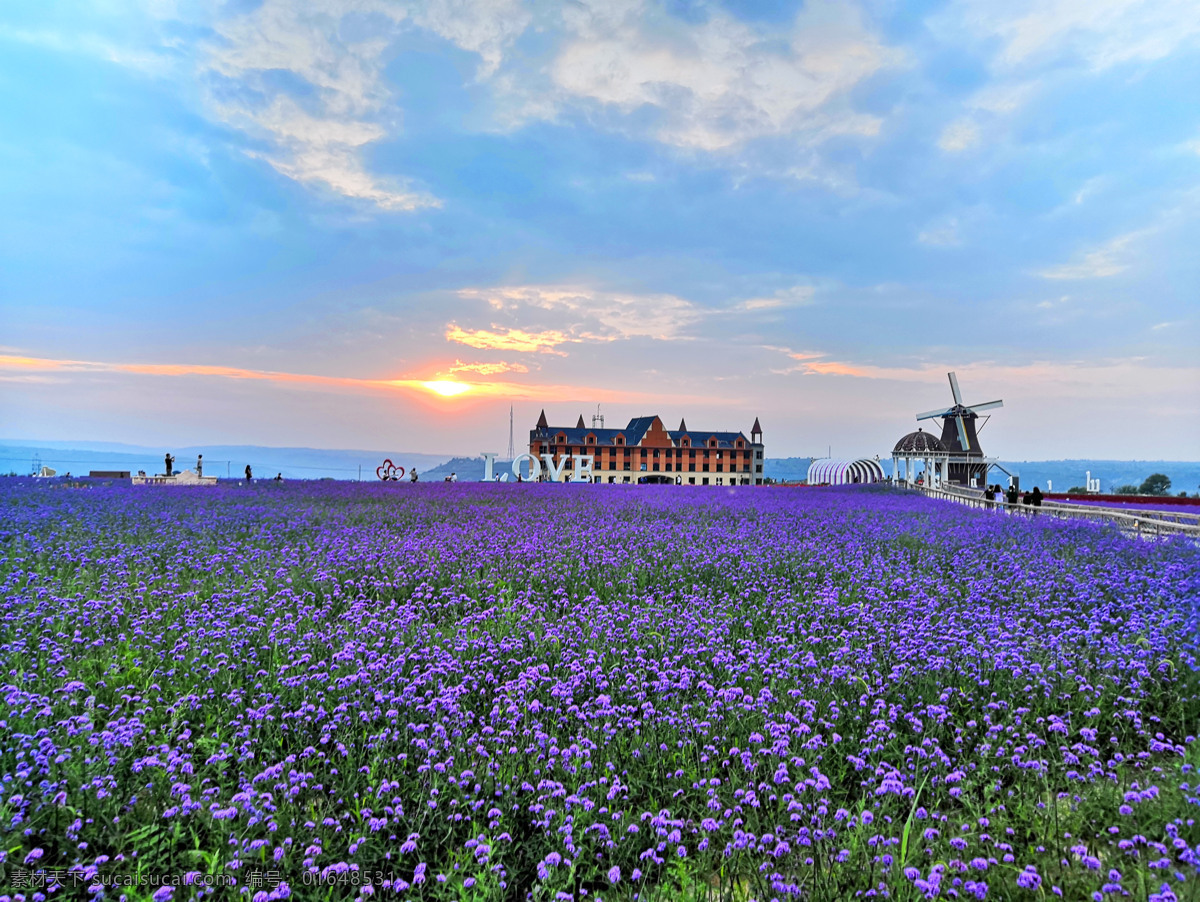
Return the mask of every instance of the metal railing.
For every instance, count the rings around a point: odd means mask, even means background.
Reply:
[[[1129,535],[1155,539],[1173,535],[1184,535],[1200,540],[1200,515],[1170,511],[1142,510],[1131,511],[1110,509],[1059,502],[1045,502],[1040,506],[1008,503],[1004,501],[989,502],[980,491],[960,488],[929,488],[919,485],[908,486],[901,482],[900,487],[918,490],[930,497],[940,498],[969,506],[1017,516],[1048,516],[1061,519],[1068,518],[1110,523]]]

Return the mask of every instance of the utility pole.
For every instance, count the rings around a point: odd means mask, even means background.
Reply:
[[[507,449],[507,456],[510,461],[515,458],[514,431],[514,417],[512,404],[510,407],[510,431]]]

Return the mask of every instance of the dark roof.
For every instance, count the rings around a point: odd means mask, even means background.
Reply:
[[[685,419],[681,418],[681,421],[677,431],[681,432],[687,432],[687,429]]]
[[[538,420],[535,428],[543,429],[548,428],[548,422],[545,413],[544,409],[542,409]]]
[[[940,440],[931,433],[924,433],[921,428],[917,431],[906,435],[897,442],[893,451],[894,454],[924,452],[943,452],[947,449]]]
[[[581,413],[580,415],[575,428],[585,428],[585,422]]]
[[[759,433],[763,432],[759,423],[759,419],[756,417],[751,429],[751,434]]]
[[[551,441],[560,433],[564,434],[567,444],[584,445],[588,435],[595,435],[597,445],[613,445],[617,436],[623,436],[625,445],[634,446],[640,443],[656,418],[654,415],[632,418],[625,428],[588,428],[580,423],[573,427],[544,427],[540,420],[537,428],[530,432],[531,441]],[[717,438],[717,448],[733,448],[738,438],[750,443],[742,432],[690,430],[681,429],[673,431],[668,430],[667,434],[676,446],[684,436],[689,436],[694,447],[706,447],[709,438]]]
[[[626,444],[636,444],[640,443],[645,434],[657,417],[653,416],[643,416],[634,418],[630,420],[625,430]]]
[[[685,435],[691,439],[693,447],[708,447],[708,439],[717,438],[717,448],[733,448],[737,439],[743,439],[749,445],[749,441],[741,432],[714,432],[692,431],[685,432],[676,430],[667,432],[676,446]]]

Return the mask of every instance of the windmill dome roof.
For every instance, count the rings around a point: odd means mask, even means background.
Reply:
[[[893,454],[923,452],[943,452],[947,450],[941,440],[931,433],[926,433],[919,429],[917,431],[907,434],[896,443]]]

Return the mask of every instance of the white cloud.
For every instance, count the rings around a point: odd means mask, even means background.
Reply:
[[[96,34],[66,34],[57,31],[14,28],[0,24],[0,40],[24,44],[60,53],[92,57],[153,76],[166,75],[171,66],[171,60],[158,50],[137,49]]]
[[[392,135],[384,123],[393,118],[392,99],[383,77],[386,50],[402,28],[426,29],[481,57],[480,77],[492,74],[501,61],[504,46],[524,30],[531,19],[519,0],[431,0],[419,3],[393,3],[382,0],[321,0],[299,4],[286,0],[266,0],[253,11],[217,22],[206,67],[234,84],[235,88],[218,87],[221,99],[212,105],[220,119],[266,142],[269,150],[253,152],[281,173],[302,183],[320,183],[342,196],[365,201],[385,210],[413,210],[440,204],[434,197],[411,188],[406,179],[381,177],[368,172],[362,157],[362,146]],[[293,92],[280,85],[281,71],[302,79],[312,91]]]
[[[1000,4],[985,0],[953,5],[938,17],[937,30],[961,33],[988,43],[1000,42],[993,64],[1002,69],[1028,68],[1029,64],[1074,59],[1097,71],[1128,62],[1152,62],[1170,55],[1182,47],[1196,44],[1200,34],[1200,5],[1193,0],[1065,0],[1029,0]]]
[[[770,297],[756,297],[744,300],[733,305],[730,312],[749,312],[784,309],[812,304],[815,299],[815,288],[810,285],[798,285],[778,290]]]
[[[978,125],[971,118],[963,118],[949,124],[943,131],[938,141],[938,146],[943,150],[949,152],[961,152],[974,146],[979,142],[980,133]]]
[[[497,311],[517,312],[538,309],[565,315],[567,335],[576,340],[609,342],[621,339],[642,338],[669,340],[683,338],[686,328],[703,318],[704,312],[687,300],[668,294],[637,295],[576,286],[529,286],[461,289],[458,293],[459,297],[483,300]]]
[[[958,221],[954,217],[942,224],[930,227],[918,233],[918,241],[924,244],[937,247],[946,247],[959,245],[961,241],[958,232]]]
[[[1113,277],[1129,268],[1128,253],[1131,244],[1148,234],[1151,229],[1144,229],[1117,236],[1096,249],[1084,253],[1074,262],[1047,268],[1036,272],[1041,278],[1056,280],[1074,280]]]
[[[866,29],[859,14],[851,6],[826,2],[807,3],[787,33],[769,38],[753,27],[714,8],[705,22],[693,23],[654,13],[653,5],[636,0],[605,0],[564,6],[563,15],[567,36],[550,68],[558,108],[582,103],[628,115],[649,107],[656,112],[650,134],[659,141],[676,146],[712,151],[730,148],[762,136],[790,135],[809,145],[844,134],[872,136],[879,132],[879,118],[853,111],[847,96],[851,89],[901,57]]]

